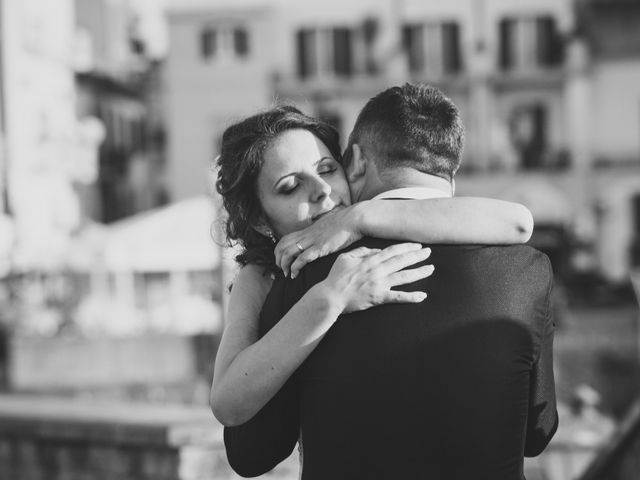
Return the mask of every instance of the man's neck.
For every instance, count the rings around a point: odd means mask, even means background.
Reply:
[[[359,200],[369,200],[382,193],[391,190],[402,188],[428,188],[441,191],[448,195],[452,195],[452,184],[448,181],[440,177],[420,172],[414,169],[406,168],[396,168],[391,171],[383,172],[377,182],[371,184],[361,192]]]

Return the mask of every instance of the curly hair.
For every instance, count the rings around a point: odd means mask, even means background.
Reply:
[[[341,156],[338,132],[329,124],[304,114],[293,106],[278,106],[249,117],[228,127],[223,134],[221,152],[217,160],[218,172],[216,184],[217,192],[221,195],[227,215],[225,223],[227,244],[231,246],[239,244],[243,250],[235,259],[240,265],[255,264],[260,265],[272,273],[277,273],[278,269],[275,264],[274,246],[271,240],[254,229],[264,220],[264,214],[257,192],[257,180],[264,161],[264,154],[273,141],[283,132],[295,129],[303,129],[312,133],[323,142],[337,161],[341,162]]]

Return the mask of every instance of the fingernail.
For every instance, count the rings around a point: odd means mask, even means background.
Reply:
[[[297,276],[297,274],[293,273],[291,273],[291,279],[295,279]]]

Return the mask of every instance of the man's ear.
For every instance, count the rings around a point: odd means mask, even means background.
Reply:
[[[366,158],[363,153],[362,150],[358,144],[353,144],[351,147],[351,161],[348,166],[346,172],[349,183],[353,183],[362,178],[363,178],[366,173]]]

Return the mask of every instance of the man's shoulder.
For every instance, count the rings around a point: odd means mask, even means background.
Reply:
[[[495,261],[496,260],[503,262],[509,265],[516,265],[522,268],[533,269],[538,271],[542,274],[547,273],[552,275],[551,267],[551,263],[547,255],[534,247],[527,245],[508,245],[504,246],[489,246],[485,247],[480,251],[480,255],[485,255]]]
[[[487,259],[498,260],[521,263],[538,263],[545,264],[549,262],[547,255],[533,247],[525,244],[511,245],[490,245],[470,244],[466,245],[440,244],[427,245],[432,249],[433,253],[453,257],[458,257],[466,259]]]
[[[496,275],[515,281],[517,280],[529,282],[536,280],[543,284],[547,284],[552,281],[553,275],[551,263],[546,254],[528,245],[470,245],[466,246],[432,246],[432,259],[464,269],[469,268],[477,274],[489,277]]]

